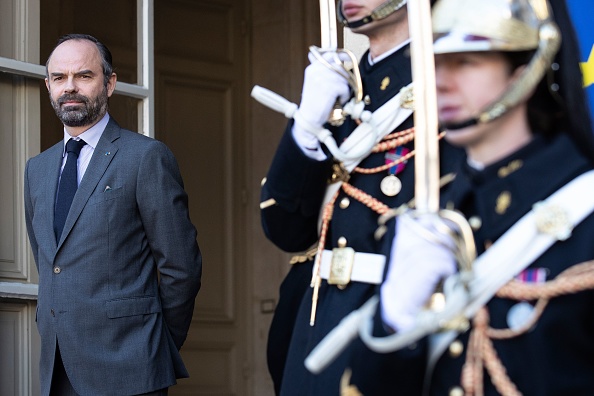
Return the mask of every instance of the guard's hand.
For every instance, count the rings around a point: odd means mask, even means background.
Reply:
[[[303,119],[311,126],[317,128],[321,128],[327,122],[337,98],[341,104],[346,103],[350,96],[350,89],[347,80],[343,76],[327,67],[311,55],[309,56],[311,64],[305,70],[301,99],[298,111]],[[319,146],[319,143],[314,135],[306,131],[306,128],[296,123],[293,129],[293,134],[300,146],[311,149]],[[323,54],[324,58],[330,63],[335,65],[341,68],[338,58],[341,54],[327,52]]]
[[[452,237],[443,231],[450,225],[436,215],[429,214],[416,218],[404,213],[396,219],[396,234],[393,240],[388,272],[385,280],[381,287],[381,312],[384,323],[397,331],[405,331],[414,326],[417,315],[428,301],[440,281],[456,272],[457,264],[455,256],[453,252],[454,244]]]
[[[327,122],[333,107],[337,99],[343,104],[349,99],[350,93],[350,89],[347,81],[343,76],[332,70],[311,55],[309,56],[311,64],[305,69],[304,82],[299,110],[301,114],[310,124],[320,127]],[[322,55],[329,63],[339,68],[342,67],[338,61],[340,54],[327,52]]]

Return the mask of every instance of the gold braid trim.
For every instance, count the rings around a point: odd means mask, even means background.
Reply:
[[[377,213],[381,215],[389,211],[389,207],[375,198],[350,184],[346,182],[342,184],[342,188],[346,194],[352,197]]]
[[[316,250],[316,255],[311,282],[311,286],[313,289],[311,314],[310,315],[310,325],[314,326],[317,308],[319,288],[321,283],[320,270],[321,257],[325,246],[328,228],[333,214],[335,202],[341,190],[337,190],[335,194],[323,209],[322,222],[318,244]],[[361,202],[381,215],[390,209],[385,204],[347,183],[349,176],[348,174],[343,174],[344,167],[338,166],[333,173],[331,182],[342,181],[342,188],[348,195]],[[414,138],[414,127],[403,131],[393,133],[384,137],[383,140],[374,147],[373,152],[381,152],[397,147],[410,141]],[[388,165],[393,166],[406,160],[415,154],[411,150],[410,156],[401,158]],[[382,171],[375,168],[368,172],[362,173],[376,173]],[[355,168],[354,172],[361,168]]]
[[[317,307],[319,289],[321,284],[320,270],[322,253],[324,249],[325,245],[328,227],[332,217],[334,209],[334,204],[339,194],[339,190],[338,189],[331,199],[326,205],[323,212],[321,231],[318,245],[316,249],[317,253],[314,265],[311,283],[310,287],[314,288],[312,298],[312,307],[310,317],[310,325],[314,326]]]
[[[414,127],[406,130],[388,135],[372,149],[372,153],[384,152],[394,148],[398,147],[407,143],[414,139]]]
[[[410,152],[403,156],[392,162],[378,167],[372,168],[367,169],[367,168],[356,167],[353,171],[358,173],[365,174],[372,174],[381,172],[408,160],[415,155],[415,150],[411,150]]]
[[[303,263],[307,261],[310,261],[314,259],[317,251],[317,245],[309,250],[302,253],[303,254],[294,255],[291,257],[289,262],[291,265]]]
[[[532,318],[520,328],[515,330],[509,329],[494,329],[489,326],[489,314],[486,306],[480,309],[473,320],[473,328],[470,335],[466,360],[462,370],[461,383],[467,396],[483,396],[483,364],[491,378],[492,383],[500,394],[506,396],[518,396],[522,394],[508,377],[506,370],[499,358],[491,340],[496,339],[507,339],[515,337],[524,333],[533,327],[541,316],[550,299],[560,296],[577,293],[582,291],[594,289],[594,260],[572,266],[561,273],[553,280],[540,284],[528,284],[513,280],[504,285],[496,294],[497,297],[511,299],[519,301],[526,300],[537,300]]]
[[[328,227],[332,217],[334,208],[334,204],[338,196],[340,189],[326,205],[323,211],[321,228],[319,241],[316,250],[316,254],[311,283],[311,287],[313,287],[312,306],[310,318],[310,325],[314,326],[317,307],[319,289],[321,282],[321,278],[319,273],[320,269],[321,256],[325,246]],[[384,214],[389,211],[389,207],[377,199],[348,183],[349,175],[341,173],[345,167],[338,166],[333,173],[331,182],[342,181],[342,188],[345,193],[368,207],[380,215]],[[371,151],[375,153],[384,152],[403,145],[414,139],[414,127],[401,131],[392,133],[384,137]],[[416,150],[411,150],[410,152],[393,162],[379,167],[368,169],[357,167],[353,170],[353,173],[371,174],[381,172],[399,164],[409,159],[414,156]],[[294,259],[299,261],[301,256],[294,256],[291,260],[292,264]],[[439,140],[446,134],[443,132],[438,137]]]

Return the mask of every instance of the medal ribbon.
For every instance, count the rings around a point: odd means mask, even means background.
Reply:
[[[407,158],[406,156],[411,150],[405,147],[401,146],[394,149],[388,151],[385,156],[385,163],[388,164],[396,163],[396,165],[389,167],[388,173],[392,175],[396,175],[402,172],[407,164],[407,160],[402,161],[398,162],[397,160],[404,157]]]

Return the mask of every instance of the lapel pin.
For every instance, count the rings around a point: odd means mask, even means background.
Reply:
[[[108,152],[105,153],[105,156],[109,156],[110,154],[109,150]]]
[[[109,185],[107,185],[104,190],[105,193],[107,191],[112,189],[111,188]]]

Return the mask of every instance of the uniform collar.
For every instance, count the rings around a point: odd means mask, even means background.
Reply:
[[[395,47],[390,50],[387,51],[372,60],[371,55],[369,51],[367,53],[367,61],[370,66],[372,66],[377,63],[380,62],[399,50],[409,45],[411,41],[410,39],[407,39]]]
[[[560,133],[556,136],[548,139],[537,133],[531,142],[511,155],[479,171],[470,167],[465,161],[455,179],[443,194],[444,205],[450,202],[467,216],[478,215],[482,221],[481,236],[493,242],[525,214],[532,209],[533,204],[546,198],[579,175],[591,169],[592,165],[578,149],[574,142],[565,133]]]

